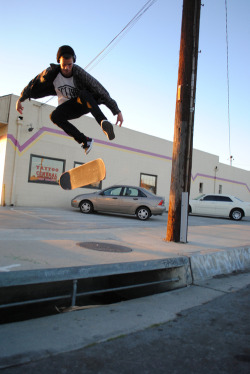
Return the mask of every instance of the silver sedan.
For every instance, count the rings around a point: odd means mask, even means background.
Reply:
[[[160,197],[141,187],[137,187],[124,185],[117,185],[92,193],[82,194],[75,197],[71,202],[72,207],[80,209],[82,213],[91,213],[95,211],[100,211],[136,215],[139,220],[147,220],[152,215],[162,215],[165,210],[165,201],[163,197]]]

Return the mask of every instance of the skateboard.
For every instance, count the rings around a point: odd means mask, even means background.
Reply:
[[[62,189],[66,190],[70,190],[88,185],[94,183],[98,182],[102,180],[106,177],[106,170],[105,165],[102,159],[97,159],[86,163],[70,170],[65,172],[60,176],[59,183]]]

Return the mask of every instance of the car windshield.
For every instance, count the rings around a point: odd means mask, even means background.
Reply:
[[[203,195],[199,195],[198,197],[194,198],[194,200],[198,200],[205,196],[205,194],[201,194]]]

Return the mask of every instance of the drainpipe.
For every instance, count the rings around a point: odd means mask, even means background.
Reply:
[[[18,148],[20,133],[20,124],[21,126],[23,122],[23,118],[22,116],[18,116],[16,123],[17,123],[17,131],[16,144],[14,157],[13,172],[12,184],[11,193],[11,206],[15,205],[16,189],[16,168],[17,156]]]
[[[218,168],[219,167],[215,166],[214,171],[215,171],[214,182],[214,195],[216,192],[216,174],[218,170]]]

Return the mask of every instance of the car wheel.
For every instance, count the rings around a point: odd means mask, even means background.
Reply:
[[[81,201],[80,205],[79,203],[80,211],[83,213],[92,213],[93,211],[93,204],[88,200],[85,200]]]
[[[230,218],[234,220],[237,220],[238,221],[242,219],[243,215],[243,211],[241,209],[237,208],[233,209],[230,213]]]
[[[141,220],[145,220],[150,219],[148,218],[152,215],[151,214],[150,210],[146,207],[139,207],[136,212],[136,214],[137,218]]]

